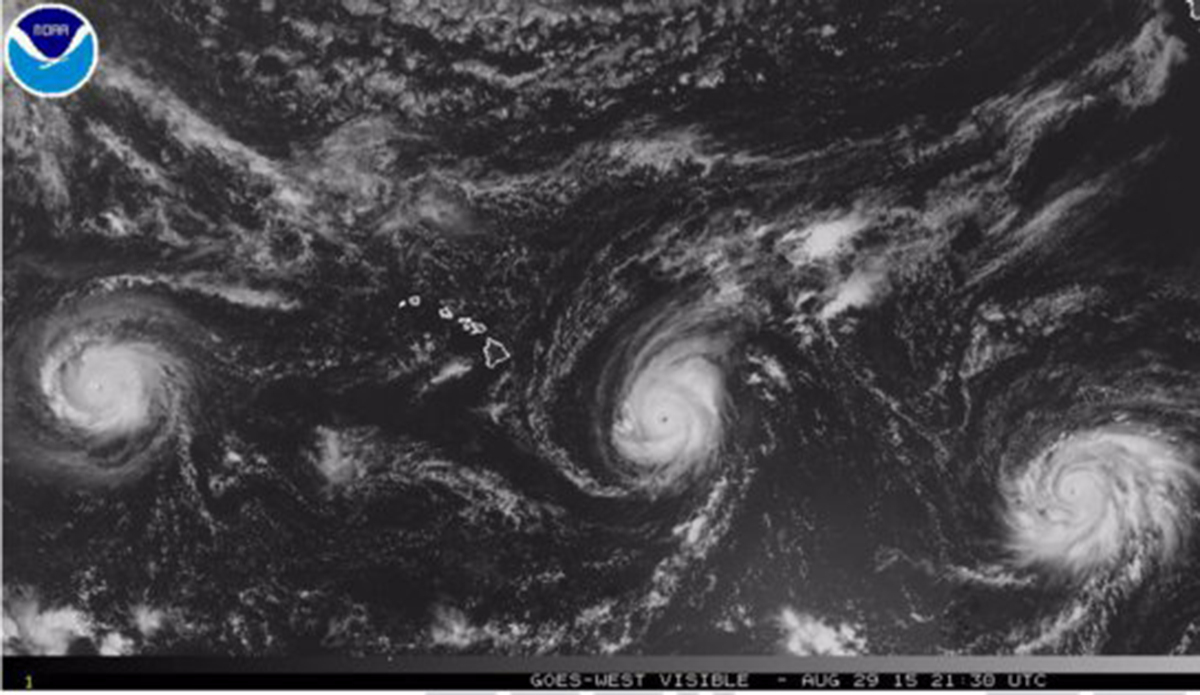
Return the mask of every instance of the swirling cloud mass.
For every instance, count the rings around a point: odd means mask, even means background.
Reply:
[[[727,339],[719,334],[705,334],[705,327],[692,325],[681,308],[682,316],[668,315],[653,325],[635,332],[629,340],[642,342],[628,346],[627,363],[612,367],[625,370],[615,390],[616,405],[610,432],[611,442],[618,455],[631,465],[639,487],[655,489],[670,489],[696,475],[702,474],[718,454],[724,438],[728,407],[723,362],[728,348]]]
[[[1194,458],[1171,443],[1130,427],[1071,434],[1040,453],[1022,472],[1006,482],[1007,518],[1011,533],[1009,545],[1016,562],[1075,580],[1087,579],[1096,572],[1115,569],[1139,555],[1164,563],[1170,562],[1185,543],[1196,518],[1195,502],[1200,473]]]
[[[194,329],[171,305],[149,297],[120,294],[84,298],[30,325],[9,351],[6,367],[6,460],[25,470],[82,484],[117,485],[135,480],[169,455],[163,449],[188,440],[197,395],[196,367],[189,362]]]

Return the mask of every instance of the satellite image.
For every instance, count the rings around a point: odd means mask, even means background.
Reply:
[[[89,82],[67,97],[39,98],[6,76],[3,92],[3,638],[5,655],[800,655],[1200,654],[1200,23],[1187,0],[172,0],[79,2],[100,54]],[[33,3],[4,0],[5,26]]]

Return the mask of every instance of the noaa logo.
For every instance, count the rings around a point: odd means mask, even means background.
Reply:
[[[76,10],[61,4],[41,4],[26,10],[10,26],[5,37],[5,63],[12,78],[26,91],[41,97],[64,97],[78,90],[89,80],[96,68],[99,58],[98,38],[90,22]]]

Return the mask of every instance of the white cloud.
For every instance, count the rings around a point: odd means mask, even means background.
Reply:
[[[887,274],[883,269],[871,268],[863,268],[855,271],[837,287],[832,300],[821,310],[821,319],[828,320],[840,314],[848,309],[867,306],[880,294]]]
[[[780,246],[793,266],[801,267],[817,261],[829,261],[847,249],[848,244],[853,238],[870,225],[871,219],[857,211],[830,219],[813,223],[801,228],[790,231],[780,239]]]
[[[94,631],[91,619],[81,611],[71,607],[65,607],[42,610],[36,597],[28,596],[14,596],[5,591],[3,629],[4,627],[4,654],[51,655],[65,655],[75,640],[93,637]]]
[[[143,637],[147,638],[151,637],[156,633],[164,626],[166,619],[166,613],[162,610],[154,608],[144,604],[133,606],[132,613],[133,623]]]
[[[790,608],[784,608],[779,618],[779,623],[785,633],[787,651],[798,656],[824,655],[837,656],[861,655],[866,645],[866,640],[858,635],[858,628],[848,623],[832,626],[807,613],[798,613]]]
[[[446,645],[461,648],[468,646],[480,638],[478,630],[471,625],[463,612],[457,609],[444,607],[438,607],[435,613],[435,622],[432,628],[432,637],[435,644]]]
[[[133,644],[132,640],[116,632],[112,632],[107,634],[101,639],[98,651],[101,656],[121,656],[131,654],[133,649]]]
[[[856,212],[843,217],[815,224],[806,229],[807,237],[803,246],[803,250],[810,258],[826,258],[837,252],[843,245],[868,226],[869,220]]]
[[[331,484],[338,485],[350,482],[359,474],[359,462],[353,451],[353,442],[348,440],[342,432],[325,427],[321,427],[316,430],[319,438],[315,455],[315,462],[319,471]]]

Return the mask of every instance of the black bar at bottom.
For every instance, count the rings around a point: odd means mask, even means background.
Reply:
[[[172,659],[91,659],[24,657],[4,657],[4,689],[73,689],[86,690],[206,689],[437,690],[752,690],[970,690],[991,691],[1014,690],[1177,690],[1200,689],[1200,674],[1183,672],[1155,673],[1056,673],[924,672],[890,673],[848,671],[799,673],[679,672],[420,673],[341,670],[334,672],[299,673],[276,667],[265,673],[251,660],[229,660],[223,672],[208,668],[190,671],[185,662]]]

